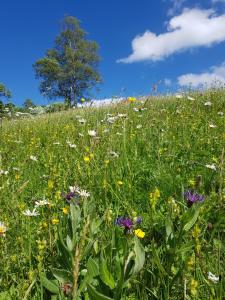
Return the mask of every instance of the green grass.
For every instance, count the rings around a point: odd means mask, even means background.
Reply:
[[[137,275],[132,277],[124,290],[124,299],[194,299],[224,299],[225,295],[224,265],[225,261],[225,224],[224,211],[225,207],[224,180],[224,152],[225,128],[224,115],[217,114],[225,111],[225,95],[223,91],[211,91],[202,95],[197,93],[193,96],[195,100],[168,98],[150,99],[142,103],[138,100],[134,103],[120,104],[111,107],[79,109],[22,120],[3,121],[1,129],[0,150],[0,169],[9,173],[0,175],[0,222],[4,223],[8,229],[5,236],[0,235],[0,299],[51,299],[40,279],[40,273],[45,272],[51,278],[51,267],[58,267],[59,251],[57,247],[59,225],[65,231],[68,216],[61,209],[70,207],[60,194],[68,191],[70,186],[76,185],[91,193],[90,199],[96,206],[94,215],[103,221],[97,238],[100,246],[111,241],[115,226],[115,217],[141,215],[143,219],[141,226],[146,236],[140,241],[145,248],[145,263],[143,268]],[[205,196],[205,200],[201,205],[195,204],[189,209],[182,193],[191,187]],[[46,198],[52,205],[40,207],[38,217],[28,217],[22,214],[27,209],[33,209],[36,201]],[[113,124],[109,124],[107,115],[127,114],[127,117],[119,117]],[[208,271],[222,278],[217,284],[208,279]],[[98,137],[90,137],[87,130],[96,130]],[[86,120],[85,125],[79,122],[78,115]],[[208,169],[206,165],[216,165],[216,170]],[[160,192],[159,198],[153,193],[157,188]],[[117,152],[118,157],[113,157],[111,151]],[[76,148],[69,147],[69,143],[75,144]],[[208,101],[212,102],[211,106],[204,105]],[[29,156],[35,156],[37,161],[32,160]],[[193,218],[196,209],[198,215]],[[89,257],[96,257],[92,252]],[[216,127],[210,128],[213,123]],[[82,262],[85,267],[86,260]]]

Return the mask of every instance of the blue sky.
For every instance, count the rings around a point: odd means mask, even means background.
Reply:
[[[21,1],[9,0],[1,2],[0,19],[0,35],[1,39],[0,56],[0,81],[6,84],[13,94],[13,102],[21,105],[26,98],[30,98],[39,104],[46,104],[47,100],[39,92],[38,87],[39,83],[35,76],[32,65],[36,60],[44,56],[46,50],[54,45],[54,40],[60,29],[60,20],[66,15],[72,15],[81,20],[83,28],[89,33],[87,38],[96,40],[100,47],[101,62],[99,68],[103,81],[99,92],[93,90],[93,97],[100,98],[115,96],[121,94],[121,89],[125,88],[121,95],[128,96],[135,96],[151,93],[152,85],[161,80],[160,91],[181,89],[187,87],[190,80],[195,87],[204,82],[210,83],[214,77],[225,83],[225,28],[225,0],[203,0],[199,1],[177,0],[106,0],[40,0],[36,1],[20,0]],[[132,50],[132,42],[135,38],[136,48]]]

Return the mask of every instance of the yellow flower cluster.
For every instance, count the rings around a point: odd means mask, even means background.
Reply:
[[[149,195],[150,199],[150,204],[152,209],[155,210],[156,205],[160,197],[160,190],[156,187],[154,191],[149,193],[151,194]]]

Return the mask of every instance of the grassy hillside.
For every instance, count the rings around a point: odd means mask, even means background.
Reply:
[[[192,299],[225,299],[224,265],[225,261],[225,220],[224,216],[225,202],[224,180],[225,94],[221,91],[211,91],[204,94],[195,94],[190,97],[149,99],[144,102],[137,101],[101,108],[88,108],[46,115],[24,120],[4,121],[1,126],[0,153],[0,293],[0,299]],[[28,208],[34,215],[29,216]],[[208,271],[215,275],[208,276]],[[130,218],[125,220],[117,217]]]

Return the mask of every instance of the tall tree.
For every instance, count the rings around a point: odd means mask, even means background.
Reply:
[[[80,26],[80,22],[75,17],[69,16],[64,18],[62,31],[56,38],[54,48],[47,50],[45,57],[37,61],[34,65],[35,72],[37,78],[41,79],[40,86],[40,91],[50,99],[61,97],[70,105],[76,105],[79,99],[89,88],[94,86],[96,83],[100,82],[100,76],[97,70],[97,66],[99,61],[98,48],[97,43],[86,39],[86,33]]]
[[[2,83],[0,83],[0,100],[3,101],[2,99],[5,98],[3,99],[9,100],[12,96],[12,95],[9,89]]]
[[[27,109],[35,107],[35,105],[31,99],[28,98],[24,101],[23,106],[26,110]]]

